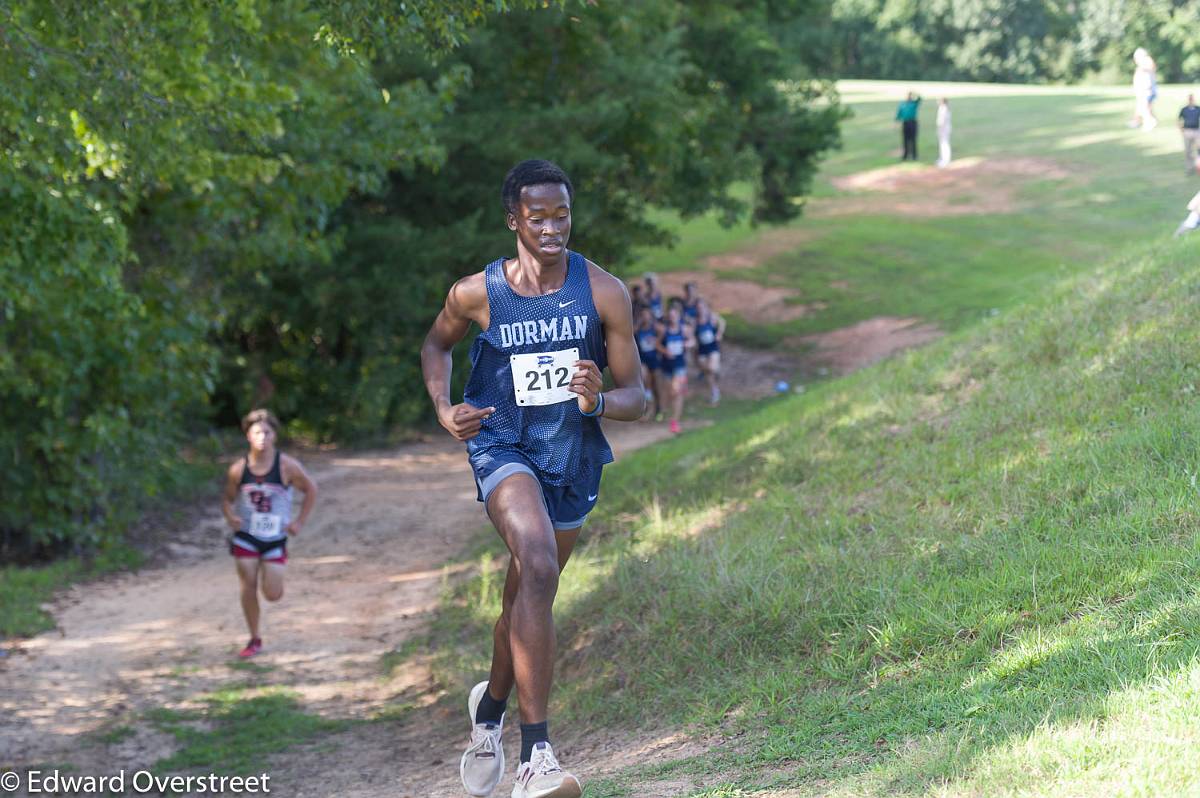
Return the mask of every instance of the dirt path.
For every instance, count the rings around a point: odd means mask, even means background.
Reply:
[[[486,524],[461,447],[448,440],[408,446],[388,454],[316,455],[308,461],[323,491],[319,513],[292,547],[286,595],[281,605],[266,608],[263,634],[268,650],[254,662],[273,670],[252,677],[267,685],[282,685],[297,693],[305,711],[335,718],[368,718],[402,703],[415,708],[400,720],[362,725],[321,743],[335,746],[337,763],[290,750],[272,759],[273,784],[283,795],[412,796],[457,795],[457,751],[463,735],[461,718],[440,718],[428,671],[418,662],[385,678],[380,660],[426,626],[452,568],[445,567]],[[0,766],[70,765],[79,774],[146,768],[175,749],[175,740],[141,720],[141,713],[157,707],[185,707],[203,693],[248,677],[231,666],[245,637],[234,575],[218,518],[200,524],[169,545],[176,553],[167,565],[77,587],[60,596],[52,609],[59,629],[25,641],[0,664]],[[613,424],[608,427],[618,455],[667,436],[664,424]],[[99,741],[96,734],[117,725],[133,727],[134,734],[110,745]]]

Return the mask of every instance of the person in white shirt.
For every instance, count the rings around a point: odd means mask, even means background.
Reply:
[[[1153,104],[1157,96],[1156,62],[1143,47],[1135,50],[1133,58],[1135,65],[1133,84],[1135,99],[1135,113],[1129,127],[1140,127],[1147,131],[1151,130],[1159,123],[1153,111]]]
[[[937,161],[937,167],[945,167],[951,162],[951,146],[950,139],[952,126],[951,121],[951,114],[948,99],[944,97],[939,102],[936,120],[937,134],[939,146],[939,157]]]

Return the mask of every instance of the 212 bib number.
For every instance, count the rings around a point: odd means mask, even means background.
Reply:
[[[568,390],[575,368],[574,364],[579,358],[578,347],[554,352],[519,354],[510,356],[515,398],[519,406],[542,406],[560,403],[576,398],[576,394]]]

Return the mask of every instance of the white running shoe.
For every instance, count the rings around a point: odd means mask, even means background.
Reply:
[[[580,798],[582,791],[580,783],[576,777],[562,770],[548,742],[535,743],[530,762],[521,764],[517,772],[512,798]]]
[[[485,798],[491,794],[503,776],[505,760],[501,739],[504,716],[502,715],[499,724],[475,723],[476,711],[489,683],[484,681],[476,684],[469,695],[468,708],[471,725],[471,741],[460,761],[460,776],[464,787],[470,795]]]

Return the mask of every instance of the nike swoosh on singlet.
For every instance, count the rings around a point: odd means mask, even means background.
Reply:
[[[591,495],[588,497],[588,501],[594,501],[598,496],[598,494],[594,494],[596,495]]]
[[[577,301],[573,299],[567,302],[559,302],[559,306],[560,308],[564,308]]]

